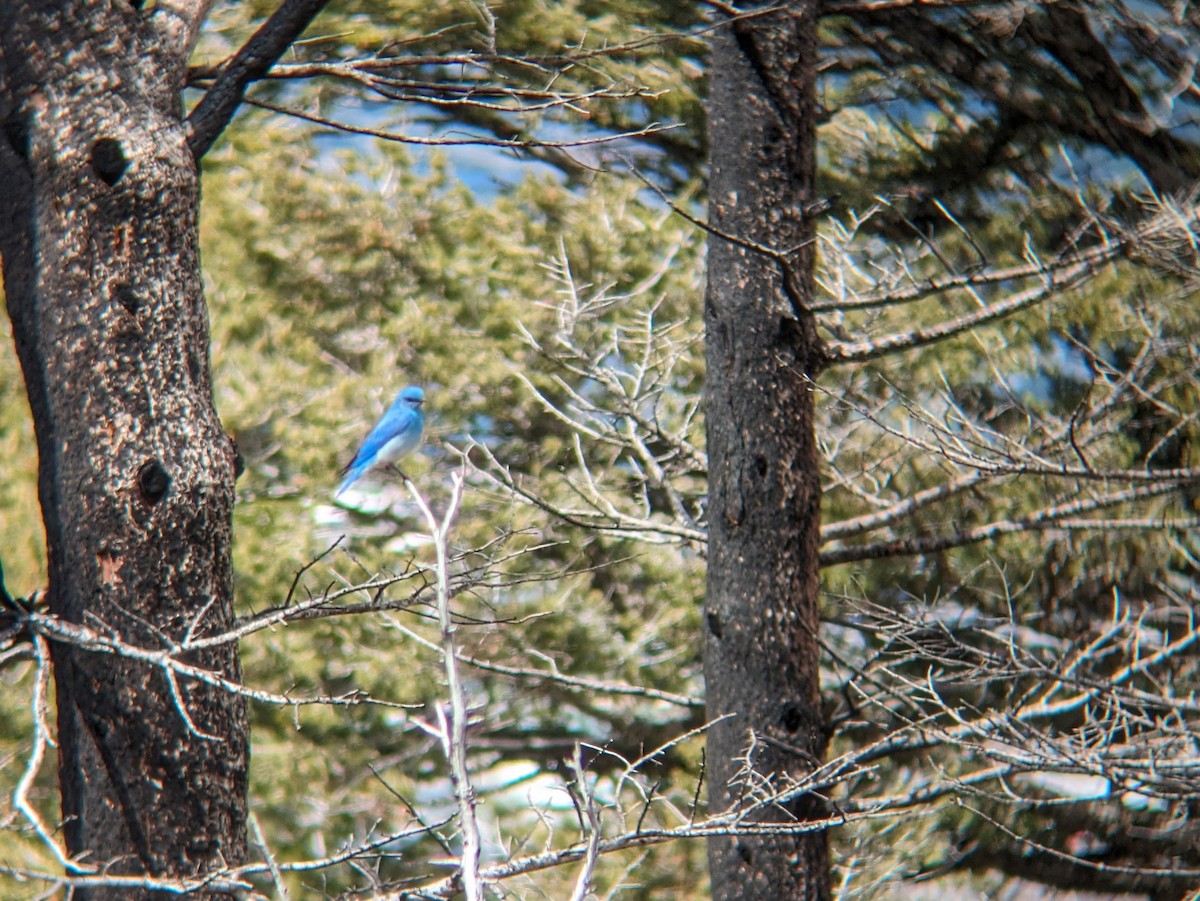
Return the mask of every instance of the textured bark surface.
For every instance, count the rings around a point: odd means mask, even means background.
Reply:
[[[180,100],[184,68],[203,2],[163,4],[142,12],[131,3],[9,2],[0,5],[0,197],[0,241],[8,308],[31,402],[40,456],[39,492],[47,533],[51,610],[57,616],[114,634],[132,645],[160,650],[175,640],[225,629],[233,616],[230,551],[235,455],[213,407],[208,355],[208,329],[198,257],[198,173],[186,140]],[[161,670],[129,659],[57,645],[54,649],[64,833],[70,852],[91,864],[113,863],[110,872],[182,877],[244,860],[248,741],[245,702],[224,692],[181,680],[177,699]],[[236,648],[230,645],[188,660],[239,680]],[[137,897],[135,893],[97,890],[88,897]]]
[[[789,252],[783,261],[718,237],[710,237],[706,307],[707,353],[706,420],[710,478],[705,660],[709,719],[731,715],[710,730],[707,756],[712,811],[749,808],[769,779],[777,790],[809,773],[823,754],[827,740],[820,707],[817,652],[819,488],[811,380],[821,363],[821,346],[811,316],[803,310],[811,293],[813,228],[803,212],[813,198],[815,41],[811,3],[793,3],[781,11],[746,19],[715,33],[710,60],[709,138],[711,170],[709,220],[720,232]],[[708,846],[715,899],[828,899],[828,851],[823,831],[785,835],[717,837]],[[747,821],[802,822],[824,814],[816,800],[804,795],[747,814]]]

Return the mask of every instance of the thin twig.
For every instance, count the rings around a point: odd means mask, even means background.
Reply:
[[[31,702],[31,710],[33,721],[33,744],[29,758],[13,793],[13,804],[24,816],[61,866],[69,872],[79,874],[95,872],[95,868],[82,866],[69,858],[54,838],[29,800],[28,793],[41,767],[46,749],[50,744],[48,720],[48,691],[51,667],[49,651],[45,637],[37,633],[31,635],[37,667]]]
[[[290,896],[274,854],[268,846],[255,811],[250,811],[248,819],[253,841],[259,848],[268,867],[279,898],[283,901],[289,901]]]
[[[448,559],[448,536],[463,495],[464,474],[461,470],[452,474],[450,498],[445,512],[439,522],[414,483],[407,481],[410,492],[421,511],[429,528],[436,552],[436,595],[443,659],[451,710],[448,724],[442,729],[443,748],[451,769],[451,778],[458,803],[462,838],[461,865],[462,886],[467,901],[483,901],[483,887],[479,871],[481,844],[476,808],[476,797],[468,769],[466,737],[469,711],[460,671],[455,635],[456,630],[450,606]]]
[[[576,744],[571,762],[571,766],[579,794],[583,799],[586,816],[587,844],[583,865],[576,880],[571,896],[571,901],[584,901],[590,889],[598,857],[601,834],[601,825],[599,808],[593,792],[587,781],[586,773],[583,763],[581,746]]]

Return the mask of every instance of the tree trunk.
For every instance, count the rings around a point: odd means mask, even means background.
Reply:
[[[150,5],[6,0],[0,7],[0,112],[5,132],[0,144],[0,240],[8,307],[33,413],[40,457],[39,493],[47,534],[50,608],[55,615],[143,648],[161,650],[182,639],[222,631],[233,621],[230,544],[236,454],[214,410],[208,355],[208,327],[198,258],[198,171],[186,141],[180,97],[188,54],[206,2]],[[64,834],[69,852],[88,866],[111,864],[108,873],[190,876],[244,861],[248,742],[245,702],[230,693],[181,679],[174,688],[162,669],[125,657],[54,644]],[[237,682],[241,678],[235,644],[187,659]],[[97,889],[88,898],[138,898],[135,892]]]
[[[811,294],[814,228],[805,213],[813,199],[816,53],[812,2],[793,2],[783,9],[722,27],[714,34],[711,57],[709,110],[710,222],[719,233],[782,251],[774,255],[713,235],[708,248],[706,411],[709,487],[705,663],[710,720],[729,716],[711,728],[708,741],[711,810],[743,811],[742,825],[757,822],[802,824],[825,814],[817,798],[804,794],[760,806],[755,803],[802,780],[822,758],[828,737],[820,709],[818,666],[818,543],[820,488],[815,440],[813,381],[821,362],[821,343],[806,307]],[[710,868],[715,899],[828,899],[828,853],[823,831],[787,834],[720,836],[709,841]]]

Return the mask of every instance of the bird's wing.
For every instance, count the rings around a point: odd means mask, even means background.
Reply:
[[[393,405],[384,415],[367,436],[352,460],[342,472],[346,472],[361,464],[372,462],[385,445],[408,428],[413,418],[417,415],[414,410],[406,406],[400,407]]]

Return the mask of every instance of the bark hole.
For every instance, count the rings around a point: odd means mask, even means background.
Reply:
[[[205,373],[205,361],[203,357],[197,353],[193,352],[188,355],[188,371],[192,381],[195,384],[202,384]]]
[[[137,294],[130,285],[123,283],[117,283],[112,290],[112,296],[122,308],[132,316],[136,316],[138,311],[139,301]]]
[[[150,504],[156,504],[167,494],[171,481],[170,476],[160,462],[152,459],[145,462],[138,471],[138,483],[143,499]]]
[[[706,620],[707,626],[711,634],[718,639],[723,638],[723,626],[719,614],[714,611],[708,611],[706,615]]]
[[[21,158],[27,160],[29,156],[29,136],[27,123],[23,115],[15,114],[6,119],[3,125],[3,129],[5,137],[13,151]]]
[[[123,175],[128,165],[129,161],[119,140],[109,137],[104,137],[96,141],[92,148],[91,155],[91,162],[94,172],[109,186],[115,185]]]
[[[790,733],[794,733],[798,731],[803,724],[806,718],[805,713],[801,706],[793,701],[784,706],[780,720],[782,726]]]

